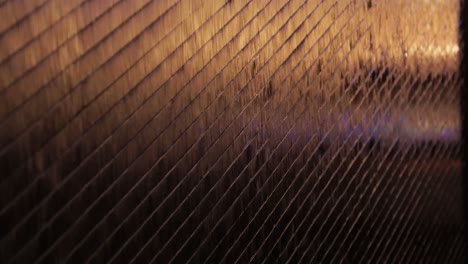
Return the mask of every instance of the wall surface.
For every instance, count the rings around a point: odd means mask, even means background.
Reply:
[[[460,1],[454,0],[73,0],[0,0],[0,263],[303,263],[465,263],[462,178],[458,25]]]

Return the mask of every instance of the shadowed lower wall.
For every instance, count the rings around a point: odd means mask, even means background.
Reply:
[[[453,0],[254,0],[0,0],[0,197],[0,263],[304,263],[464,263],[462,170],[461,149],[459,49],[458,37],[459,1]]]

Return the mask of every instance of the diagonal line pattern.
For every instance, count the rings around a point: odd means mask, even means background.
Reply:
[[[351,229],[350,232],[347,234],[346,239],[348,236],[351,232]],[[353,224],[353,229],[355,225],[356,224]],[[359,231],[360,233],[362,229],[360,229]],[[378,184],[377,185],[377,186],[381,184],[380,183]],[[390,168],[389,166],[387,169]],[[409,151],[409,149],[406,150]],[[395,169],[395,171],[396,171],[396,170]],[[341,247],[341,246],[340,245],[340,247]]]
[[[415,227],[416,223],[417,222],[413,221],[408,229],[402,229],[404,230],[400,233],[400,237],[403,233],[404,234],[408,237],[403,238],[403,241],[398,240],[399,242],[392,245],[395,249],[395,247],[399,247],[399,249],[403,249],[405,243],[410,243],[411,239],[410,234],[415,231],[412,231],[414,227],[417,231],[417,228],[422,228],[423,225],[424,227],[424,223],[419,225]],[[441,173],[440,178],[442,178],[445,176],[449,178],[453,178],[455,179],[458,177],[454,177],[449,174]],[[444,211],[440,209],[440,212],[434,213],[436,221],[440,217],[437,215],[442,215],[439,213]],[[428,204],[430,204],[430,202],[431,198],[435,200],[435,198],[430,197],[427,199],[425,199]],[[424,215],[419,215],[414,219],[420,219],[424,218]],[[439,228],[445,226],[443,225],[445,224],[441,223],[437,225],[435,225]],[[394,253],[390,251],[387,256],[390,256],[394,254]],[[417,232],[411,237],[415,238],[417,236],[418,232]],[[445,193],[440,191],[434,193],[442,193],[442,195],[445,195]],[[456,149],[451,150],[455,153],[459,151]],[[416,254],[418,250],[414,250],[412,254]],[[450,200],[449,197],[445,197],[444,196],[445,200]],[[421,250],[425,246],[421,246],[420,245],[419,250]],[[424,189],[430,189],[431,187],[432,186],[428,186]],[[419,207],[423,208],[427,208],[428,207],[422,206]],[[451,188],[455,188],[453,184]],[[453,166],[455,171],[456,166]],[[431,191],[426,191],[427,194]],[[402,257],[406,254],[401,254]],[[423,210],[421,210],[422,214]],[[433,232],[431,233],[435,233],[437,232]],[[396,255],[400,256],[400,254]],[[441,200],[444,201],[444,199]],[[423,233],[422,230],[421,233]]]
[[[127,153],[122,153],[122,151],[119,153],[118,154],[125,154]],[[104,168],[104,169],[108,169],[109,167],[107,166],[105,167]],[[150,132],[154,132],[154,128],[152,131],[148,131]],[[116,168],[111,168],[115,171]],[[144,127],[147,126],[148,122],[147,124],[146,123]],[[218,16],[219,19],[221,16]],[[253,11],[252,9],[251,7],[251,11]],[[125,136],[127,134],[126,132]],[[223,14],[218,14],[221,15]],[[125,132],[127,131],[122,131]],[[132,143],[134,143],[133,141]],[[119,155],[121,156],[123,155]],[[118,155],[117,157],[119,157]],[[121,165],[120,163],[119,165]],[[114,194],[115,196],[115,193]]]
[[[461,121],[459,87],[463,81],[457,69],[461,59],[458,29],[460,1],[296,0],[136,0],[0,0],[0,262],[7,263],[364,263],[465,262],[462,178]]]
[[[422,96],[418,96],[420,97],[415,97],[413,98],[417,98],[421,100],[425,98]],[[380,252],[379,250],[375,250],[374,253],[376,252]],[[385,233],[386,232],[388,231],[386,230],[389,230],[387,226]],[[416,166],[418,164],[416,163],[412,166]],[[397,230],[392,230],[392,232],[394,232]],[[381,241],[382,240],[379,240],[379,245]],[[387,243],[388,246],[388,239],[386,243]],[[411,168],[414,169],[414,168],[415,167]],[[380,226],[383,227],[383,226],[384,225]]]
[[[330,246],[327,250],[327,252],[330,251],[330,247],[331,248]],[[335,236],[335,240],[338,236],[338,234],[336,238]],[[323,243],[322,241],[321,246]],[[420,98],[422,96],[421,94]]]

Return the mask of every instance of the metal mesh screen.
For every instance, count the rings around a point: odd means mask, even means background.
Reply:
[[[462,165],[460,140],[458,19],[460,4],[458,0],[212,0],[0,0],[0,262],[5,263],[326,263],[464,263]]]

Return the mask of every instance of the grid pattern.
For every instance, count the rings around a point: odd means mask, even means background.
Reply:
[[[0,263],[379,263],[464,263],[462,166],[460,141],[458,20],[460,1],[454,0],[135,0],[0,0],[0,211]]]

